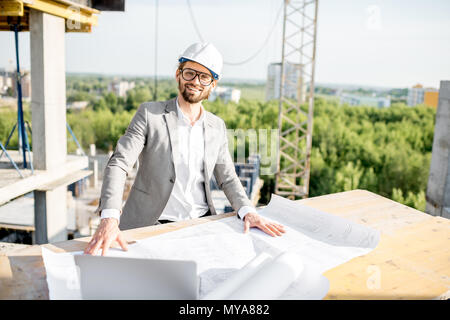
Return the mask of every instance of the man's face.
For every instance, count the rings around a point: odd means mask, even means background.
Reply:
[[[178,84],[178,88],[184,100],[189,103],[197,103],[203,100],[207,99],[211,91],[215,86],[216,82],[214,80],[210,85],[206,86],[201,84],[197,75],[194,79],[188,81],[184,80],[179,69],[176,73],[176,77]],[[183,69],[188,68],[200,72],[210,74],[209,70],[205,67],[195,62],[189,61],[184,64]]]

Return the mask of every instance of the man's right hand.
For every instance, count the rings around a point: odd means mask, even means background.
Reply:
[[[105,218],[101,220],[101,221],[99,226],[88,245],[84,251],[85,254],[96,255],[99,249],[103,250],[102,251],[102,256],[105,256],[113,241],[117,241],[125,252],[128,250],[126,242],[118,226],[118,220],[114,218]]]

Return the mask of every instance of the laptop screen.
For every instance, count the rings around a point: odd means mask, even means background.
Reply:
[[[137,300],[141,299],[152,300],[194,300],[198,299],[198,287],[199,282],[197,274],[197,266],[196,261],[167,260],[96,256],[88,255],[74,255],[76,265],[79,267],[81,292],[83,299],[94,299],[98,300],[113,299],[130,299]]]

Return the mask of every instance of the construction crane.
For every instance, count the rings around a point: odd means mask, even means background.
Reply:
[[[309,191],[310,167],[310,160],[312,141],[314,97],[314,73],[315,67],[318,0],[301,0],[297,1],[289,0],[284,0],[283,34],[281,72],[281,81],[279,98],[278,137],[278,155],[277,170],[275,182],[275,193],[292,199],[308,197]]]

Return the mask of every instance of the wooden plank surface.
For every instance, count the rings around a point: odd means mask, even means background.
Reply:
[[[35,227],[34,226],[26,225],[14,224],[0,223],[0,229],[7,229],[18,230],[22,231],[33,232],[35,231]]]
[[[330,289],[325,299],[448,299],[450,287],[450,220],[440,217],[435,217],[361,189],[348,192],[340,193],[303,200],[303,204],[343,217],[358,223],[373,227],[381,232],[381,239],[376,249],[364,256],[356,258],[323,274],[330,280]]]
[[[352,260],[328,271],[324,275],[330,280],[330,289],[325,299],[430,299],[449,298],[450,286],[450,221],[444,218],[431,216],[364,190],[355,190],[302,200],[298,202],[380,230],[381,238],[379,245],[370,253]],[[48,290],[45,278],[45,272],[39,246],[35,245],[28,248],[13,251],[0,257],[0,299],[48,299]],[[227,214],[164,225],[154,226],[124,231],[125,238],[130,242],[136,240],[233,215]],[[82,238],[44,246],[57,252],[83,250],[90,238]]]
[[[20,244],[4,242],[0,242],[0,254],[6,254],[13,251],[24,248],[28,248],[30,246],[26,244]]]

